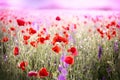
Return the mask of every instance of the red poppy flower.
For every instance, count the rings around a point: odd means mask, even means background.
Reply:
[[[17,24],[20,26],[24,26],[25,25],[25,21],[24,21],[21,19],[17,19]]]
[[[22,69],[24,72],[26,65],[27,67],[28,63],[29,62],[23,61],[18,64],[18,68]]]
[[[40,37],[41,37],[41,34],[39,32],[37,36]]]
[[[7,42],[9,40],[8,37],[3,37],[2,40],[2,42]]]
[[[34,71],[30,71],[29,73],[28,71],[28,76],[30,77],[34,77],[32,76],[37,77],[38,72]]]
[[[100,34],[101,38],[104,38],[104,34]]]
[[[61,49],[58,45],[55,45],[52,49],[54,52],[59,53]]]
[[[119,29],[120,29],[120,25],[118,24],[115,26]]]
[[[23,30],[21,30],[21,33],[25,33],[25,31]]]
[[[22,42],[26,45],[29,43],[27,42],[29,41],[25,40]]]
[[[61,19],[58,15],[56,18],[57,21],[60,21]]]
[[[42,78],[49,76],[49,73],[46,68],[41,68],[38,72],[39,77]]]
[[[39,37],[37,40],[38,43],[44,44],[45,40],[45,38],[43,37]]]
[[[19,53],[19,48],[18,47],[14,47],[13,52],[16,57]]]
[[[69,27],[65,27],[65,30],[69,31],[71,29]]]
[[[40,34],[44,35],[46,33],[44,31],[40,31]]]
[[[28,30],[30,35],[32,35],[36,33],[36,30],[32,29],[34,28],[29,28],[29,30]]]
[[[65,31],[63,31],[64,36],[67,38],[69,37],[68,33]]]
[[[37,42],[35,41],[31,41],[30,43],[33,47],[37,47]]]
[[[46,32],[46,28],[42,28],[44,29],[42,30]]]
[[[3,27],[1,28],[2,32],[7,32],[6,28]]]
[[[99,27],[97,30],[100,34],[104,34],[102,30],[101,31]]]
[[[97,28],[97,30],[102,38],[104,38],[104,32],[99,28]]]
[[[109,40],[113,37],[109,34],[107,34],[108,41]]]
[[[60,39],[66,44],[68,44],[68,39],[63,37]]]
[[[10,23],[12,23],[12,20],[9,20]]]
[[[75,47],[72,47],[66,51],[73,53],[72,54],[73,56],[77,56],[78,54],[78,52],[76,48]]]
[[[0,21],[4,20],[4,17],[2,17],[1,16]]]
[[[30,25],[33,23],[29,21],[27,23]]]
[[[70,30],[69,26],[67,27],[62,26],[63,29],[69,31]]]
[[[30,39],[30,36],[25,35],[24,34],[23,39],[26,40]]]
[[[66,38],[70,37],[69,36],[67,32],[65,30],[63,33]]]
[[[58,35],[60,34],[55,34],[55,38],[54,36],[53,41],[52,43],[55,44],[57,42],[61,42],[62,41],[60,36]]]
[[[78,28],[77,27],[76,23],[75,25],[74,23],[74,29]]]
[[[73,56],[66,56],[64,60],[65,62],[66,63],[71,65],[74,64],[74,60]]]
[[[52,43],[53,43],[53,45],[57,42],[65,42],[63,43],[68,44],[68,39],[63,37],[58,34],[55,34],[55,38],[54,36]]]
[[[110,28],[110,24],[107,24],[106,27],[108,30]]]
[[[112,33],[113,36],[116,36],[116,32],[115,29]]]
[[[116,24],[115,20],[114,22],[113,20],[111,23],[111,26],[115,26]]]
[[[45,40],[49,40],[50,38],[50,34],[48,34],[45,38]]]
[[[11,32],[12,31],[15,31],[16,30],[15,27],[10,27]]]

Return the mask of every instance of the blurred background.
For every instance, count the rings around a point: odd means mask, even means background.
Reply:
[[[119,3],[120,5],[120,0],[0,0],[0,7],[4,7],[2,8],[7,7],[22,8],[38,9],[90,9],[105,10],[120,10],[120,6]]]

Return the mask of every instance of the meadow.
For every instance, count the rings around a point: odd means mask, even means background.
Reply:
[[[120,68],[119,70],[120,64],[120,12],[104,11],[67,11],[51,10],[29,11],[1,9],[0,16],[0,80],[120,80]]]

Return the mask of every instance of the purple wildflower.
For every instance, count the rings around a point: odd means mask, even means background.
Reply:
[[[61,62],[64,62],[65,55],[63,53],[60,59]]]
[[[106,80],[105,75],[104,77],[103,75],[102,80]]]
[[[111,71],[111,70],[110,66],[106,69],[109,74]]]
[[[70,65],[64,62],[64,67],[66,68]]]
[[[63,67],[62,65],[59,65],[58,69],[60,73],[62,71]]]
[[[66,80],[66,79],[65,75],[61,74],[59,75],[57,80]]]
[[[61,72],[62,73],[60,74],[67,75],[68,72],[67,72],[66,68],[63,68],[63,66],[59,65],[58,69],[60,73]]]
[[[72,35],[70,35],[68,40],[72,42],[73,44],[74,41]]]
[[[61,71],[61,75],[62,74],[66,76],[68,72],[67,71],[64,67]]]
[[[64,61],[65,55],[67,54],[63,53],[60,59],[60,62],[63,62],[64,67],[66,68],[70,65],[68,63],[67,65]]]
[[[5,62],[6,60],[7,62],[7,57],[9,56],[5,55],[3,57]]]
[[[66,53],[63,53],[60,59],[61,64],[59,65],[58,70],[60,73],[57,80],[66,80],[66,75],[68,74],[67,69],[67,67],[70,65],[67,65],[64,61],[64,60]],[[63,66],[62,64],[63,62]]]
[[[99,46],[98,49],[98,59],[101,59],[102,51],[102,46]]]
[[[114,44],[114,51],[117,52],[118,52],[118,41],[115,41]]]
[[[108,74],[109,77],[111,72],[111,67],[109,65],[106,70]]]

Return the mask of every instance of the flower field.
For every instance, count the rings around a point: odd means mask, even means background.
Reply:
[[[120,68],[119,70],[120,64],[120,13],[116,11],[117,12],[107,11],[74,11],[70,10],[66,11],[52,10],[31,11],[27,10],[25,11],[21,10],[7,9],[1,9],[0,12],[0,80],[120,80]]]

